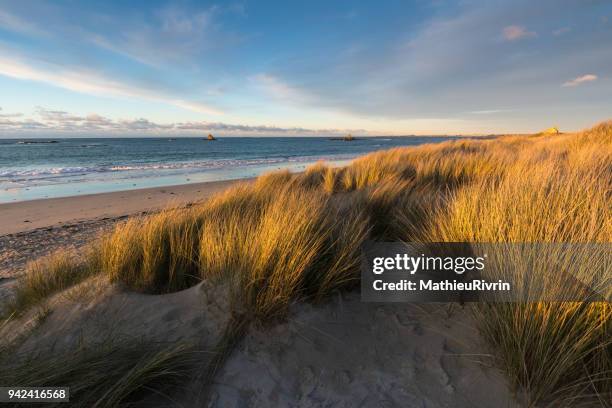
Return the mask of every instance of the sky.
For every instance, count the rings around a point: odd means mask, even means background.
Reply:
[[[119,136],[194,135],[211,132],[217,135],[320,135],[348,133],[370,135],[477,134],[531,132],[554,126],[567,131],[585,128],[612,117],[612,1],[598,0],[467,0],[289,1],[198,2],[180,1],[57,1],[0,0],[0,137],[73,136]]]

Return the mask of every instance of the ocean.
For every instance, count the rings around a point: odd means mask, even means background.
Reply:
[[[269,137],[249,138],[245,137],[221,138],[215,141],[207,141],[200,138],[178,138],[172,138],[0,139],[0,203],[15,202],[28,200],[201,182],[247,178],[281,168],[288,168],[292,171],[300,171],[310,164],[323,160],[335,165],[347,164],[354,158],[372,151],[444,141],[452,137],[370,137],[358,138],[350,142],[328,138],[284,137]]]

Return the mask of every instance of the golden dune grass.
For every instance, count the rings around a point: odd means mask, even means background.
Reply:
[[[15,295],[4,312],[5,315],[11,315],[18,314],[27,309],[44,301],[51,295],[69,288],[89,277],[100,272],[101,268],[100,261],[100,253],[97,246],[93,246],[85,250],[85,255],[81,256],[70,250],[61,250],[41,259],[29,263],[27,273],[19,280],[16,288]]]
[[[222,279],[232,283],[235,311],[262,322],[283,316],[292,301],[322,298],[336,290],[352,287],[358,280],[359,247],[365,239],[421,241],[486,242],[610,243],[612,239],[612,123],[605,123],[585,132],[561,135],[509,136],[488,140],[463,140],[373,153],[358,159],[346,168],[333,169],[319,163],[296,176],[284,171],[261,176],[255,183],[240,185],[192,208],[166,211],[152,216],[130,220],[95,245],[97,256],[89,256],[77,264],[96,269],[133,290],[157,293],[179,290],[204,279]],[[527,303],[478,305],[474,308],[481,330],[512,383],[527,394],[528,402],[572,405],[608,398],[612,389],[612,365],[610,324],[612,309],[608,303],[564,302],[533,302]],[[17,295],[22,309],[67,285],[61,277],[71,275],[74,264],[63,264],[51,258],[35,266]],[[563,263],[544,262],[547,258],[538,254],[519,264],[516,270],[525,279],[546,279],[549,290],[573,291],[556,277]],[[612,274],[609,265],[585,259],[585,254],[571,248],[560,255],[564,260],[581,259],[580,278],[604,288]],[[515,260],[510,250],[506,258],[497,260],[498,267]],[[526,298],[535,299],[536,293],[525,293]]]
[[[530,150],[525,148],[518,162],[508,166],[500,179],[483,178],[451,195],[447,207],[436,216],[427,234],[432,241],[491,242],[610,243],[612,236],[610,197],[610,173],[604,170],[610,163],[610,146],[606,147],[608,156],[590,154],[588,161],[573,161],[583,153],[562,149],[546,152],[540,150],[546,143],[539,142]],[[483,332],[498,353],[511,380],[526,391],[534,403],[553,396],[571,405],[579,395],[609,395],[612,375],[612,337],[610,331],[612,309],[608,303],[537,302],[543,293],[532,292],[523,294],[534,303],[497,304],[476,309]],[[570,267],[578,278],[609,297],[612,293],[610,257],[595,257],[576,244],[560,250],[553,247],[532,253],[514,253],[510,246],[491,272],[493,280],[510,272],[518,275],[518,282],[543,281],[545,294],[551,297],[575,290],[561,274]]]
[[[102,242],[103,269],[113,281],[118,281],[135,290],[158,293],[183,289],[202,279],[226,279],[231,281],[241,308],[256,317],[266,318],[279,313],[286,308],[291,301],[305,297],[318,297],[356,277],[360,246],[368,232],[368,222],[364,209],[346,206],[319,189],[313,191],[302,179],[294,179],[290,173],[280,172],[263,176],[252,185],[240,185],[199,206],[181,210],[170,210],[142,219],[134,219],[119,227]]]

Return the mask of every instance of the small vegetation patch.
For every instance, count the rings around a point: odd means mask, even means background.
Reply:
[[[202,353],[196,352],[191,345],[182,343],[167,345],[151,344],[135,341],[120,343],[93,344],[68,353],[57,354],[57,351],[48,350],[25,356],[13,355],[7,360],[2,361],[2,370],[0,370],[0,384],[17,384],[35,387],[66,385],[70,385],[70,406],[81,407],[108,407],[127,406],[155,390],[154,401],[166,401],[166,405],[172,405],[172,401],[168,395],[169,391],[188,382],[195,366],[203,357]],[[50,405],[63,406],[63,402]]]

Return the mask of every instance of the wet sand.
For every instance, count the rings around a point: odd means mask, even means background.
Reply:
[[[12,203],[0,204],[0,236],[66,224],[73,224],[80,221],[107,218],[111,218],[145,212],[158,210],[168,206],[181,205],[206,198],[217,192],[226,188],[237,181],[233,180],[151,188],[115,192],[56,198],[36,200]]]

